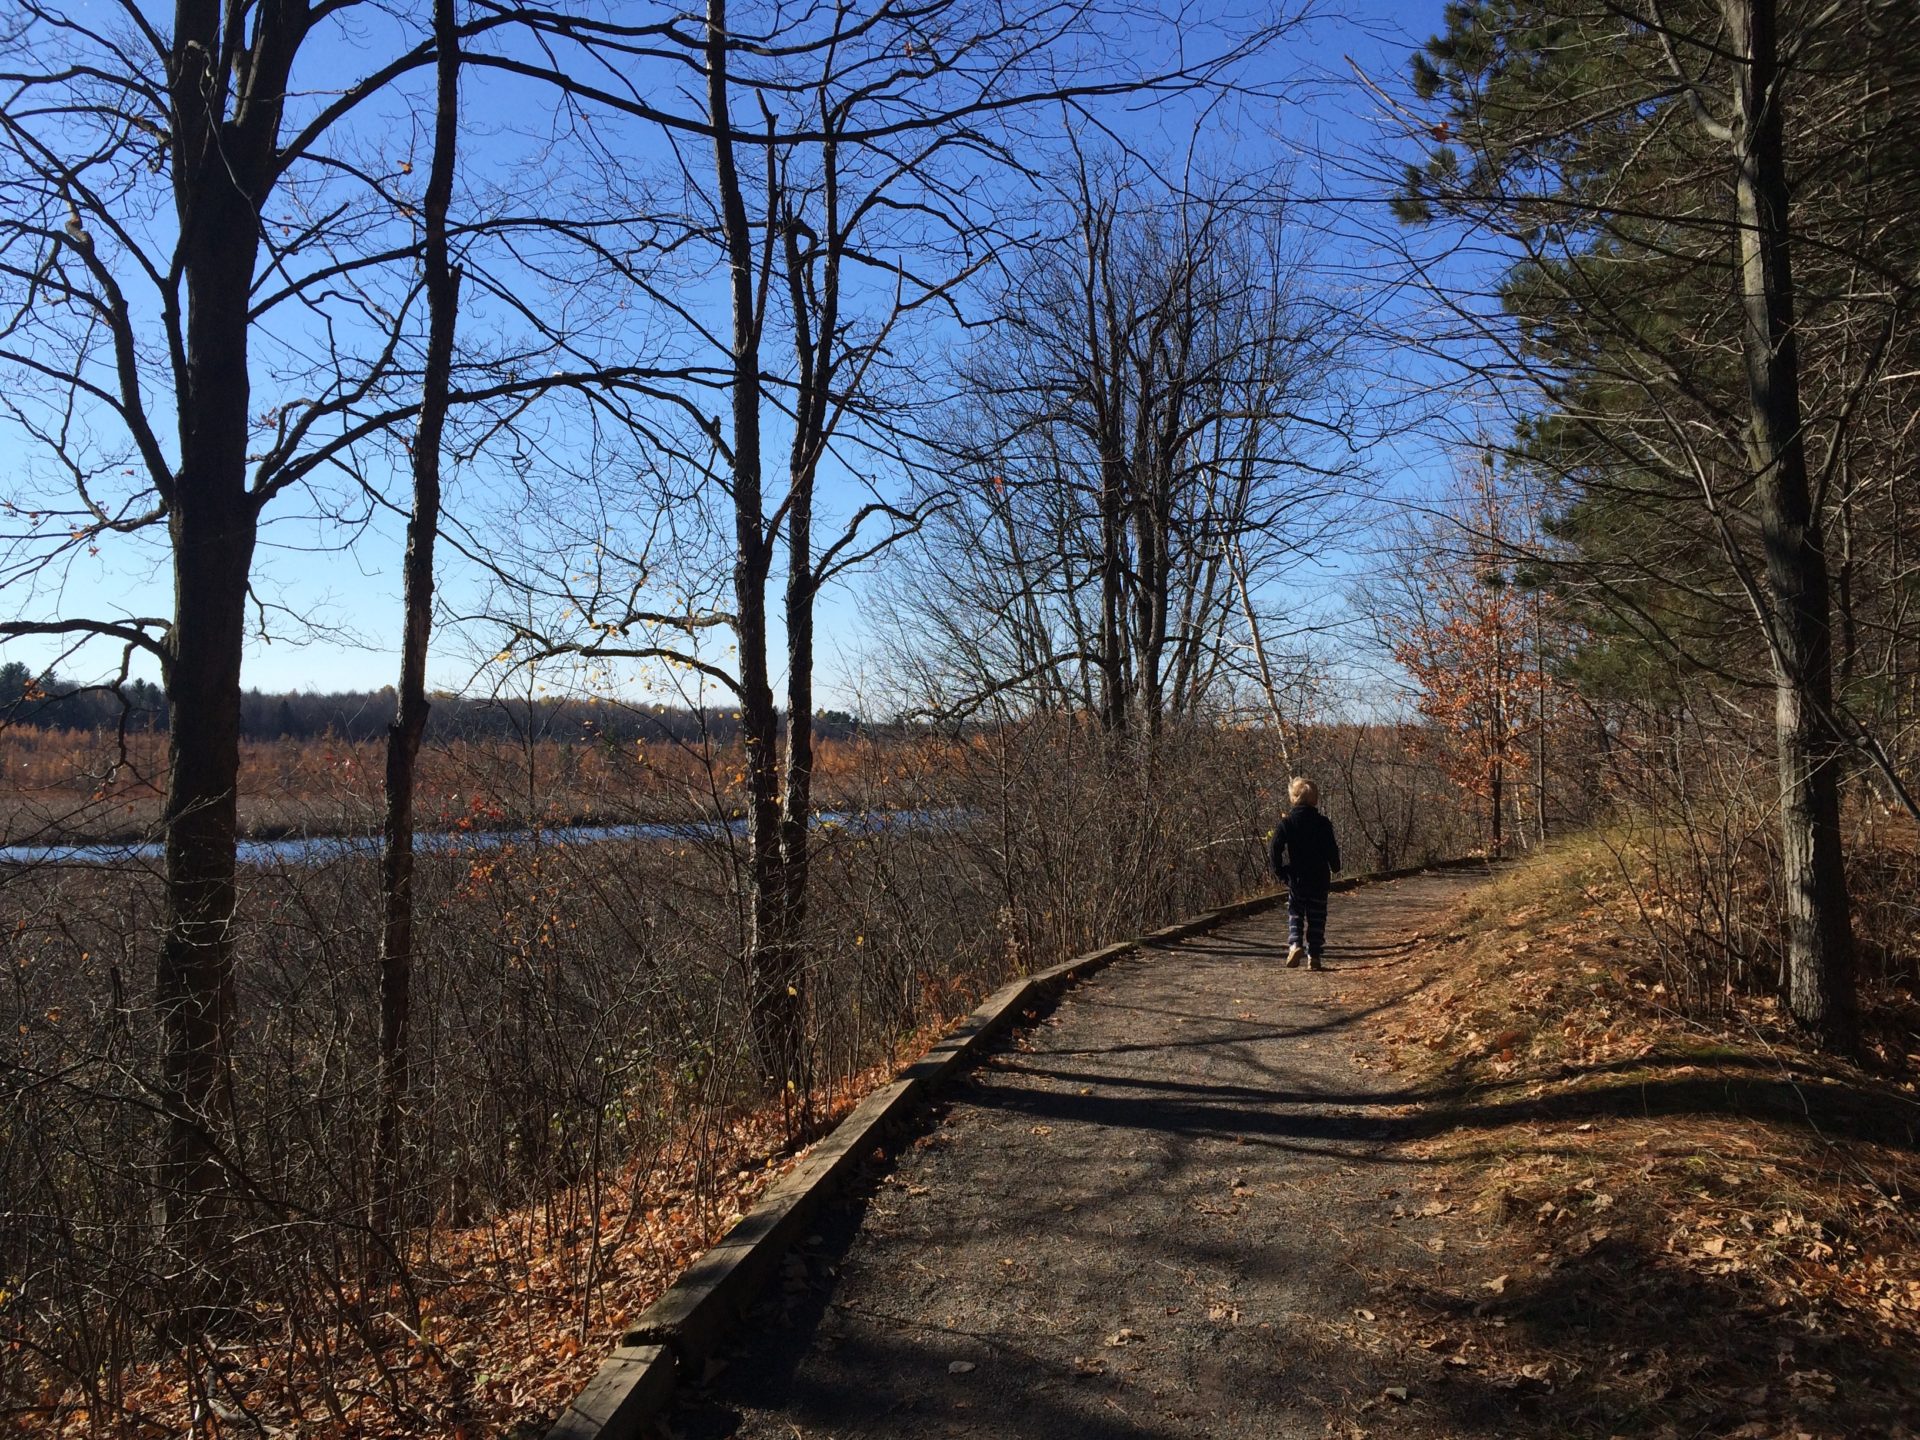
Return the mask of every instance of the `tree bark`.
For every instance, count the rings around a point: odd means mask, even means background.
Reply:
[[[215,5],[179,0],[169,73],[174,197],[186,301],[184,356],[178,370],[180,457],[168,514],[174,576],[174,606],[165,679],[170,714],[165,829],[164,931],[156,975],[164,1133],[159,1177],[166,1242],[195,1265],[182,1312],[222,1302],[223,1238],[231,1231],[229,1165],[235,1140],[230,1054],[235,1013],[232,924],[236,900],[237,785],[241,663],[259,501],[248,489],[249,397],[249,297],[259,242],[259,207],[271,186],[286,79],[309,19],[304,7],[263,6],[249,36],[223,36],[223,15]],[[234,54],[231,73],[217,73],[210,56]]]
[[[789,465],[785,613],[788,655],[786,747],[780,830],[781,924],[777,982],[767,1029],[780,1074],[804,1104],[810,1088],[806,1049],[806,928],[810,874],[810,831],[814,763],[813,730],[814,607],[821,579],[816,572],[813,501],[819,463],[828,445],[836,336],[839,332],[842,244],[837,143],[829,138],[822,147],[823,222],[820,236],[811,236],[793,214],[784,217],[784,255],[793,320],[798,384]],[[809,234],[812,247],[802,251],[802,234]],[[823,269],[816,284],[814,265]]]
[[[706,46],[708,105],[714,133],[716,180],[729,273],[731,318],[729,385],[733,439],[730,473],[735,527],[734,585],[739,666],[740,731],[748,796],[747,871],[749,926],[744,960],[753,1048],[763,1078],[780,1086],[792,1077],[785,1041],[792,986],[784,927],[788,911],[781,852],[778,722],[768,671],[767,587],[772,556],[763,513],[763,454],[760,416],[761,328],[752,233],[734,151],[730,107],[726,0],[708,0]]]
[[[221,446],[206,444],[181,469],[179,502],[170,521],[175,561],[175,609],[166,684],[170,710],[168,787],[165,805],[165,928],[155,981],[162,1039],[161,1092],[167,1121],[160,1178],[168,1243],[196,1263],[218,1269],[221,1238],[229,1228],[224,1154],[235,1139],[229,1053],[235,1012],[232,925],[235,906],[240,667],[254,530],[251,507],[239,487],[219,485],[208,471],[240,470],[240,456],[220,456]],[[244,355],[229,373],[245,411]],[[219,373],[205,347],[201,348],[202,374]],[[219,1285],[211,1283],[193,1299],[212,1304]]]
[[[1723,0],[1735,64],[1738,121],[1734,136],[1739,272],[1744,321],[1743,345],[1749,402],[1748,457],[1763,536],[1769,594],[1787,925],[1787,1003],[1796,1020],[1827,1048],[1848,1049],[1856,1038],[1852,935],[1839,816],[1841,745],[1833,720],[1829,576],[1809,484],[1801,409],[1775,0]]]
[[[1503,851],[1504,772],[1501,760],[1496,752],[1489,764],[1489,793],[1490,849],[1493,858],[1501,858]]]
[[[812,674],[814,653],[811,477],[803,485],[797,478],[788,513],[789,546],[785,614],[788,653],[786,749],[779,830],[778,865],[778,926],[760,960],[767,973],[768,1006],[762,1025],[764,1051],[777,1081],[804,1106],[810,1087],[806,1051],[806,983],[804,937],[807,913],[812,780],[814,763],[812,720]]]
[[[454,0],[434,0],[433,18],[436,52],[436,103],[433,153],[423,205],[423,278],[428,320],[420,415],[412,450],[413,501],[404,563],[403,634],[396,714],[387,734],[381,887],[379,1106],[375,1140],[372,1223],[382,1235],[393,1227],[395,1201],[405,1181],[401,1157],[410,1087],[411,992],[414,967],[414,808],[417,759],[428,719],[425,668],[431,638],[435,546],[441,511],[441,451],[449,398],[459,278],[450,258],[447,221],[455,174],[460,56]]]
[[[1548,816],[1548,724],[1547,675],[1545,663],[1545,634],[1541,598],[1537,588],[1531,596],[1534,625],[1533,636],[1535,723],[1534,769],[1537,843],[1544,848],[1549,837]]]

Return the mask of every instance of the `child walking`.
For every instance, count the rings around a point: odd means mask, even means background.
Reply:
[[[1304,955],[1311,970],[1321,971],[1331,876],[1341,865],[1337,839],[1330,821],[1318,809],[1319,793],[1313,781],[1295,776],[1288,787],[1292,807],[1276,828],[1271,839],[1271,864],[1276,875],[1288,884],[1289,951],[1286,966],[1298,967]]]

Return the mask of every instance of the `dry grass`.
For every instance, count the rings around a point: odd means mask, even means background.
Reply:
[[[1920,1405],[1920,1105],[1911,1075],[1874,1075],[1802,1050],[1771,1000],[1741,996],[1712,1027],[1674,1011],[1613,850],[1590,839],[1521,865],[1469,899],[1434,952],[1426,985],[1374,1023],[1391,1067],[1405,1074],[1433,1137],[1414,1146],[1434,1175],[1433,1192],[1475,1231],[1484,1273],[1448,1292],[1403,1293],[1388,1321],[1447,1365],[1479,1372],[1568,1435],[1780,1437],[1904,1436]]]
[[[743,814],[744,788],[739,747],[672,743],[595,741],[589,737],[572,741],[451,740],[431,743],[421,752],[417,822],[424,829],[492,828],[530,824],[680,820],[719,811]],[[157,836],[164,801],[166,735],[110,735],[13,726],[0,729],[0,843],[33,844],[139,841]],[[242,741],[239,801],[241,831],[249,838],[378,831],[383,805],[384,741],[282,739]],[[879,740],[816,741],[815,802],[826,811],[862,802],[886,806],[904,767],[900,744]],[[913,761],[924,766],[927,746],[920,746]]]

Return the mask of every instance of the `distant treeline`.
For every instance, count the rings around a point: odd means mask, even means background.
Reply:
[[[738,730],[733,710],[694,711],[663,706],[561,698],[476,697],[441,695],[433,697],[428,732],[430,739],[655,740],[731,742]],[[51,729],[165,731],[170,714],[164,690],[150,681],[134,680],[118,687],[77,686],[51,673],[37,676],[22,662],[0,665],[0,724],[30,724]],[[387,687],[374,691],[326,693],[244,691],[241,700],[241,734],[250,740],[312,739],[372,740],[383,734],[394,713],[394,691]],[[815,734],[843,740],[863,729],[858,716],[828,710],[815,717]]]

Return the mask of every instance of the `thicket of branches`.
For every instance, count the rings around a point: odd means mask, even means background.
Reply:
[[[1004,977],[1249,889],[1288,772],[1320,774],[1349,853],[1381,868],[1541,841],[1614,802],[1654,861],[1647,914],[1697,1004],[1772,985],[1825,1044],[1855,1041],[1857,932],[1889,983],[1911,952],[1913,850],[1886,841],[1920,745],[1909,454],[1913,391],[1915,38],[1890,0],[1453,5],[1395,112],[1424,153],[1395,184],[1411,281],[1433,277],[1418,235],[1492,237],[1502,265],[1491,297],[1436,290],[1434,345],[1515,423],[1478,444],[1436,519],[1404,521],[1364,599],[1411,702],[1354,697],[1314,564],[1373,496],[1363,451],[1384,420],[1358,309],[1320,284],[1283,179],[1209,155],[1134,152],[1113,115],[1159,108],[1183,126],[1221,105],[1258,117],[1287,11],[1206,15],[1102,0],[658,7],[484,0],[179,2],[172,11],[25,0],[0,25],[0,425],[17,454],[0,531],[0,637],[54,647],[52,662],[3,672],[10,717],[95,727],[70,814],[110,827],[165,725],[157,864],[9,866],[0,1109],[0,1375],[9,1420],[107,1435],[310,1424],[379,1435],[493,1423],[564,1397],[499,1383],[503,1349],[573,1336],[557,1377],[731,1214],[771,1156],[814,1135],[848,1087]],[[276,589],[279,551],[402,549],[398,670],[339,735],[378,746],[380,847],[305,864],[241,864],[242,800],[265,768],[249,734],[295,735],[309,720],[243,690],[248,637],[324,630]],[[816,704],[822,606],[854,576],[881,646],[860,732]],[[569,815],[587,783],[603,820],[703,817],[667,839],[524,833],[454,852],[417,836],[452,807],[520,822]],[[89,577],[150,573],[171,583],[152,615],[72,607]],[[434,647],[461,649],[494,693],[455,704],[426,689]],[[540,746],[590,715],[592,767]]]
[[[506,1346],[599,1338],[724,1219],[751,1168],[813,1133],[847,1083],[1008,975],[1248,889],[1305,694],[1262,585],[1336,513],[1353,468],[1338,329],[1295,265],[1282,195],[1243,175],[1170,183],[1109,134],[1100,107],[1263,105],[1262,63],[1295,20],[1281,9],[1213,20],[1094,0],[666,9],[460,0],[397,7],[293,0],[81,7],[31,0],[0,21],[0,416],[17,453],[0,544],[1,637],[53,646],[53,661],[7,672],[11,720],[94,727],[67,821],[115,830],[131,788],[159,787],[158,861],[8,867],[0,1377],[9,1422],[106,1435],[311,1424],[379,1434],[493,1424],[564,1397],[565,1355],[536,1399],[489,1382]],[[277,589],[281,549],[367,556],[404,524],[399,670],[379,692],[381,847],[303,864],[241,863],[244,784],[273,770],[250,733],[296,734],[320,700],[272,705],[242,688],[248,639],[325,632]],[[983,618],[924,642],[881,701],[903,724],[870,740],[816,716],[814,615],[832,585],[885,559],[920,621],[942,602]],[[415,834],[448,810],[532,820],[573,802],[541,739],[591,709],[600,818],[706,815],[672,840],[519,835],[452,854]],[[1458,848],[1445,816],[1372,797],[1373,850],[1396,863]],[[72,606],[75,579],[150,571],[171,581],[150,615]],[[471,650],[496,692],[486,702],[437,702],[425,685],[435,643]],[[859,755],[833,779],[843,823],[818,823],[823,731]],[[1003,497],[1020,506],[1007,552],[960,543]],[[1358,727],[1349,748],[1382,747],[1437,784],[1390,729]],[[473,714],[496,717],[512,743],[457,745]],[[284,762],[289,813],[313,813],[302,766]],[[1046,258],[1066,244],[1093,265],[1089,286]],[[456,755],[459,794],[420,788]]]

